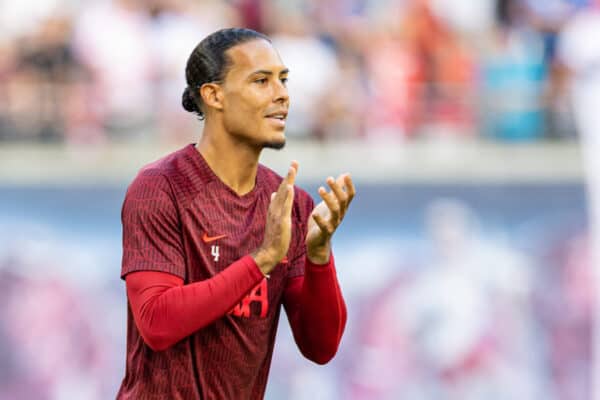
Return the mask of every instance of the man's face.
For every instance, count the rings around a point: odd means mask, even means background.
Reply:
[[[283,64],[278,54],[268,41],[260,39],[250,41],[233,47],[227,51],[231,64],[222,84],[223,94],[223,121],[225,130],[240,140],[261,148],[267,147],[276,148],[282,148],[285,143],[285,125],[289,104],[288,92],[286,86],[288,70]]]

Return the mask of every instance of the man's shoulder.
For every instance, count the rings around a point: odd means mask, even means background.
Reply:
[[[128,193],[133,190],[166,191],[171,194],[175,194],[181,192],[181,186],[185,187],[190,186],[190,176],[193,170],[193,167],[189,151],[190,144],[183,148],[170,153],[142,167],[134,179],[129,186]]]
[[[189,166],[190,162],[188,153],[189,151],[188,147],[193,145],[187,145],[187,146],[172,152],[154,161],[143,166],[139,171],[138,176],[152,176],[161,175],[167,178],[185,173]]]

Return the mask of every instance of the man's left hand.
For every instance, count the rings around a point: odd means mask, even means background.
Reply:
[[[306,240],[307,252],[307,256],[312,263],[317,264],[325,264],[329,261],[331,249],[330,240],[335,231],[342,221],[351,202],[355,194],[355,189],[353,183],[349,174],[342,174],[335,180],[331,177],[327,178],[327,184],[332,190],[328,192],[324,187],[320,187],[318,192],[323,201],[316,206],[309,217]]]

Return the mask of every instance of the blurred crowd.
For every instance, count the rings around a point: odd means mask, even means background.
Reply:
[[[586,400],[591,399],[593,276],[589,253],[588,235],[572,213],[562,217],[542,206],[540,213],[513,209],[512,204],[494,203],[487,191],[476,191],[470,201],[444,196],[426,197],[424,209],[415,210],[417,225],[394,237],[372,229],[372,218],[346,226],[356,239],[336,242],[336,258],[342,266],[338,271],[350,314],[338,356],[325,368],[312,364],[299,355],[286,318],[282,316],[266,399],[315,400],[433,400]],[[95,400],[113,398],[125,373],[126,307],[124,283],[119,279],[118,221],[114,218],[110,229],[98,229],[103,216],[87,212],[74,215],[71,225],[57,218],[55,223],[31,222],[25,217],[0,228],[0,299],[0,399]],[[54,214],[56,209],[23,200],[29,206],[24,216]],[[94,191],[94,210],[112,201],[105,191]],[[487,197],[488,206],[495,205],[492,214],[473,207],[475,197]],[[53,198],[38,196],[40,203],[52,203],[73,195],[73,190],[66,189]],[[523,198],[535,203],[548,194],[525,191]],[[392,215],[396,202],[371,215]],[[492,215],[501,207],[500,222]],[[0,217],[8,221],[7,212],[0,210]]]
[[[426,210],[426,244],[420,260],[406,268],[400,268],[395,277],[368,302],[363,310],[352,371],[346,379],[347,395],[342,397],[356,400],[379,399],[443,399],[470,400],[539,399],[578,400],[591,399],[591,367],[593,287],[587,234],[560,229],[544,237],[543,243],[529,247],[527,254],[501,235],[483,230],[481,217],[465,203],[456,199],[442,198],[431,201]]]
[[[291,137],[316,139],[409,140],[440,137],[463,138],[483,137],[491,140],[514,141],[549,139],[569,140],[577,136],[568,95],[569,70],[560,50],[561,33],[576,14],[591,12],[597,7],[597,0],[202,0],[42,0],[34,2],[0,2],[0,141],[94,143],[128,140],[161,142],[186,141],[197,136],[198,122],[181,108],[185,63],[193,47],[207,34],[222,27],[244,26],[268,33],[291,71],[289,86],[292,103],[287,132]]]

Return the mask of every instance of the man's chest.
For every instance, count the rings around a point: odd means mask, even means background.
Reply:
[[[207,279],[221,272],[232,263],[241,258],[252,253],[260,247],[263,241],[269,203],[269,196],[262,194],[249,199],[240,199],[228,200],[208,192],[197,196],[181,214],[182,231],[189,282]],[[274,271],[271,275],[272,283],[284,279],[290,266],[288,260],[294,259],[300,248],[303,229],[302,225],[292,218],[292,232],[288,255]]]
[[[268,207],[267,199],[263,196],[257,196],[251,199],[227,200],[209,192],[197,196],[183,212],[182,219],[182,231],[186,245],[186,256],[191,260],[195,259],[202,262],[206,273],[212,275],[219,272],[236,260],[256,250],[262,242]]]
[[[259,248],[263,240],[268,207],[266,196],[257,197],[254,202],[229,202],[204,196],[196,199],[182,214],[182,231],[185,250],[187,282],[189,283],[208,279],[218,274],[239,259],[252,253]],[[232,317],[255,318],[262,319],[273,314],[276,310],[271,307],[280,302],[291,266],[289,260],[295,254],[301,227],[293,223],[289,255],[272,271],[269,279],[264,279],[248,292],[229,313]]]

